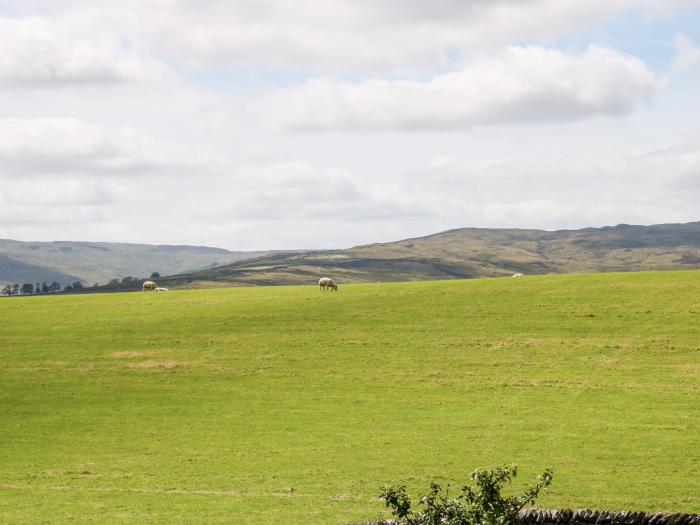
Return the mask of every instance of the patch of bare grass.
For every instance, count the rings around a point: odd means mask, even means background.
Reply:
[[[684,364],[679,366],[680,371],[683,375],[694,376],[700,376],[700,365],[694,364]]]
[[[125,364],[126,368],[135,369],[173,369],[182,366],[182,363],[172,360],[159,361],[151,360],[148,360],[136,363],[131,363]]]
[[[112,352],[110,357],[117,359],[133,358],[140,357],[144,357],[155,353],[151,351],[120,351],[118,352]]]

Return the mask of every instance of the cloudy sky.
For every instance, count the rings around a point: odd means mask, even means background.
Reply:
[[[560,229],[626,223],[646,224],[700,220],[700,0],[0,0],[0,237],[27,240],[80,240],[211,245],[237,250],[340,247],[412,237],[465,226]]]

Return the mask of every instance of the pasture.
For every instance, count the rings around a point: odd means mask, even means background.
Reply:
[[[406,481],[412,493],[432,480],[461,482],[473,468],[518,463],[521,483],[528,483],[547,466],[556,470],[552,490],[538,502],[543,506],[700,512],[700,271],[578,275],[405,283],[341,285],[338,293],[320,293],[316,281],[300,286],[13,298],[0,301],[0,523],[343,523],[389,516],[375,496],[383,483]]]

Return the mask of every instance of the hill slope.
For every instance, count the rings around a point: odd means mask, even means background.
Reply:
[[[164,275],[196,270],[229,263],[248,257],[255,257],[269,252],[235,252],[217,248],[190,246],[155,245],[116,243],[55,241],[57,242],[24,242],[12,240],[0,240],[0,283],[51,281],[55,280],[65,285],[79,280],[88,285],[126,276],[143,277],[156,271]]]
[[[32,284],[44,281],[50,283],[54,281],[61,283],[72,283],[79,279],[77,276],[55,271],[45,267],[37,266],[20,261],[4,255],[0,254],[0,284],[21,283],[31,282]]]
[[[700,512],[700,479],[695,468],[700,462],[700,272],[643,272],[426,282],[347,285],[338,294],[322,293],[314,286],[236,288],[148,293],[121,293],[0,299],[2,365],[0,369],[0,522],[5,523],[178,523],[333,524],[366,522],[389,514],[377,497],[381,485],[406,481],[413,495],[433,480],[460,485],[473,468],[516,462],[521,469],[514,486],[522,487],[548,466],[555,470],[554,486],[538,503],[547,508],[598,508]]]
[[[374,244],[339,250],[270,255],[238,262],[224,266],[168,278],[162,282],[172,285],[246,285],[307,283],[323,275],[330,275],[342,282],[402,281],[432,279],[465,278],[509,275],[518,272],[530,274],[677,269],[700,269],[700,221],[695,223],[646,226],[621,225],[610,227],[553,231],[514,229],[490,229],[468,228],[452,230],[424,237],[388,243]]]

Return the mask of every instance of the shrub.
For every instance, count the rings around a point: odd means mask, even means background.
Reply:
[[[449,493],[450,485],[444,491],[439,484],[432,482],[425,495],[421,496],[417,510],[411,509],[411,502],[404,485],[384,486],[381,490],[380,498],[384,500],[387,507],[391,508],[394,516],[405,520],[408,525],[512,525],[516,523],[519,511],[527,505],[532,504],[541,492],[550,486],[553,474],[552,469],[547,469],[537,480],[536,484],[526,490],[519,496],[503,496],[501,492],[506,483],[510,484],[512,480],[517,474],[517,467],[502,466],[492,470],[476,470],[469,475],[473,484],[464,485],[455,497],[450,497]]]

